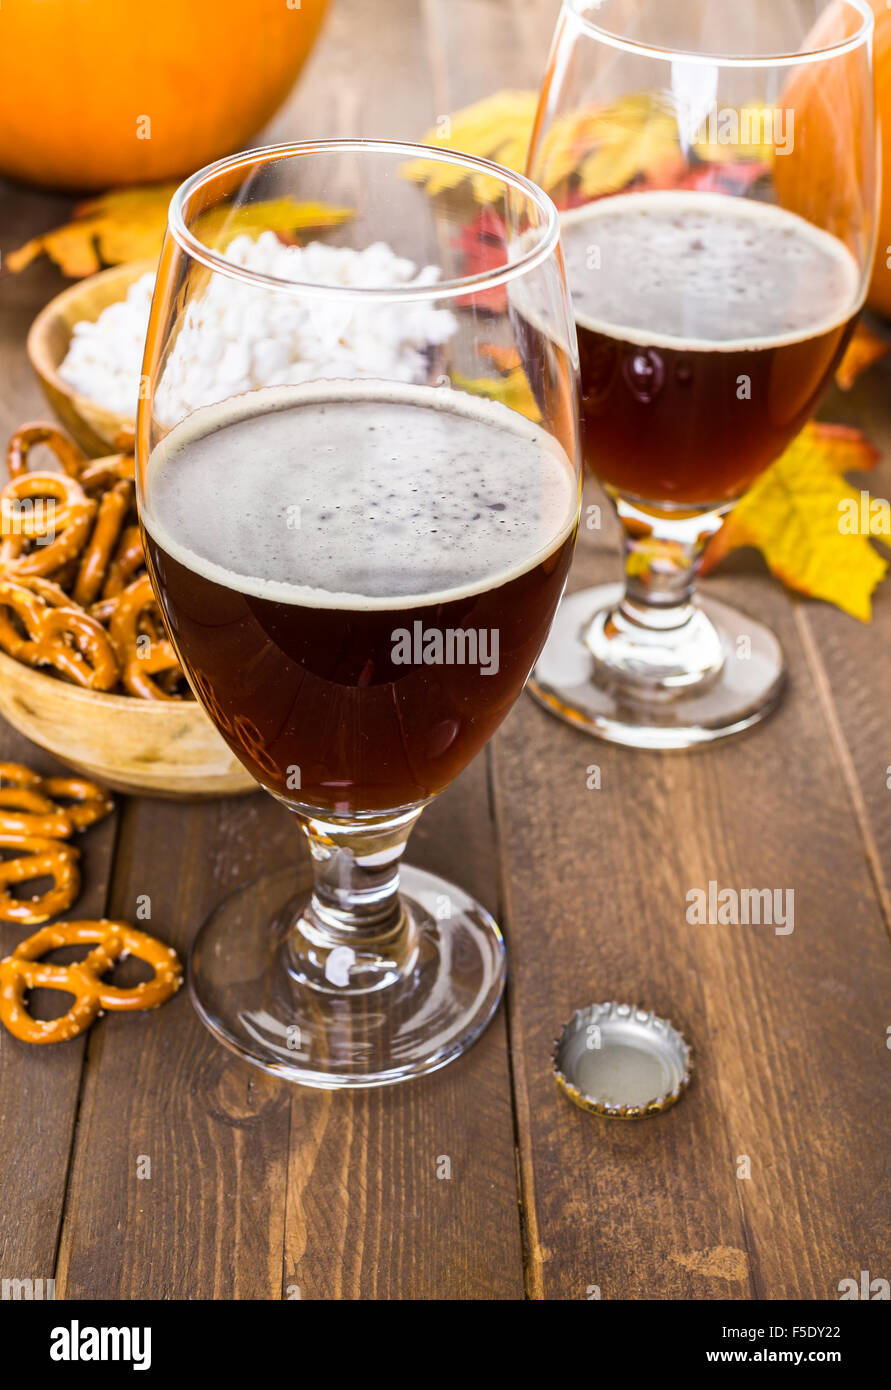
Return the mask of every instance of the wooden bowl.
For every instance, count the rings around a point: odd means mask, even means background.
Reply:
[[[15,729],[75,770],[118,791],[175,799],[201,799],[244,794],[258,790],[258,784],[235,758],[197,701],[155,701],[89,691],[27,666],[0,652],[0,712]]]
[[[52,299],[35,318],[27,337],[27,353],[47,400],[61,422],[89,457],[97,457],[117,452],[120,446],[117,441],[120,434],[135,431],[135,416],[127,416],[107,409],[98,402],[76,391],[58,375],[58,370],[67,353],[75,323],[84,320],[95,322],[106,307],[125,298],[130,285],[142,275],[155,269],[155,261],[145,260],[116,266],[79,281]]]

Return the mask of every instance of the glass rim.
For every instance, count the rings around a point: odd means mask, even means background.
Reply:
[[[591,6],[591,0],[563,0],[564,10],[585,30],[602,42],[617,49],[642,56],[669,61],[682,59],[688,63],[748,68],[796,66],[837,57],[861,47],[874,32],[875,16],[867,0],[837,0],[841,4],[849,6],[861,16],[861,24],[854,34],[838,42],[814,49],[785,53],[744,56],[729,54],[703,53],[688,50],[656,46],[621,36],[600,26],[585,13]]]
[[[210,270],[266,290],[318,298],[391,302],[456,298],[505,284],[539,266],[553,254],[559,243],[560,228],[559,213],[549,196],[530,179],[490,160],[421,143],[359,139],[334,139],[318,141],[288,142],[246,150],[206,165],[181,183],[169,201],[167,225],[171,237],[186,254]],[[471,174],[482,174],[498,179],[528,197],[545,216],[536,245],[516,260],[489,271],[418,285],[364,287],[286,280],[240,266],[205,244],[187,226],[183,212],[185,202],[197,191],[225,173],[259,164],[271,164],[282,159],[318,154],[338,154],[350,152],[390,153],[408,161],[419,159],[461,165]]]

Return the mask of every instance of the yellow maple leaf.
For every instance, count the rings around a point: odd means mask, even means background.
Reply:
[[[424,143],[493,160],[517,172],[523,172],[538,100],[537,92],[521,90],[502,90],[448,116],[423,136]],[[422,158],[405,164],[402,171],[406,177],[423,184],[431,196],[458,187],[467,177],[466,172],[458,165]],[[474,196],[481,203],[492,202],[498,195],[500,186],[496,180],[483,175],[476,175],[471,179]]]
[[[498,401],[536,422],[541,421],[541,414],[532,392],[525,372],[521,366],[514,366],[498,377],[468,378],[453,372],[451,379],[452,383],[457,389]]]
[[[168,204],[177,184],[170,183],[112,191],[76,206],[71,222],[35,238],[6,258],[10,271],[19,272],[40,254],[47,254],[68,275],[78,279],[99,271],[101,266],[158,257],[167,223]],[[199,237],[222,250],[231,238],[244,232],[256,234],[267,228],[279,232],[292,232],[308,227],[318,228],[336,225],[353,215],[351,210],[315,202],[303,204],[287,197],[239,206],[223,205],[213,208],[199,219],[196,228]]]
[[[617,190],[639,175],[659,174],[664,177],[683,168],[675,116],[653,95],[642,93],[626,95],[610,105],[592,105],[560,117],[550,128],[543,143],[537,179],[551,194],[571,178],[578,180],[581,193],[587,198]],[[424,134],[425,143],[490,159],[523,173],[538,102],[537,92],[505,89],[458,111]],[[404,175],[423,184],[431,195],[454,189],[468,179],[461,167],[423,158],[404,165]],[[480,203],[495,201],[501,189],[497,181],[479,174],[470,179],[473,195]]]
[[[871,469],[878,455],[860,432],[843,426],[809,423],[777,461],[749,489],[708,546],[702,573],[710,572],[729,552],[746,545],[760,549],[771,571],[789,587],[805,595],[829,601],[862,622],[871,621],[871,595],[888,570],[887,562],[873,547],[868,537],[887,535],[880,518],[863,505],[864,494],[854,490],[843,478],[847,471]],[[855,531],[846,524],[853,515],[859,522]]]

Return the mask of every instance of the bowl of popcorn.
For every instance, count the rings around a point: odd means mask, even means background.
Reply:
[[[320,308],[320,301],[269,297],[268,314],[259,313],[256,295],[247,315],[239,281],[216,276],[201,304],[201,333],[191,334],[186,322],[164,380],[164,406],[173,421],[200,406],[262,386],[297,384],[318,377],[374,377],[411,383],[435,379],[440,349],[456,329],[452,313],[421,300],[391,319],[357,305],[345,313],[338,307]],[[53,411],[88,455],[110,454],[132,442],[154,278],[154,265],[143,261],[112,267],[74,285],[52,300],[36,318],[28,336],[28,355]],[[304,246],[285,243],[269,230],[255,238],[239,234],[223,253],[235,263],[275,278],[307,283],[422,285],[438,279],[438,267],[417,267],[380,241],[358,251],[313,241]]]
[[[89,457],[109,455],[133,442],[142,356],[155,273],[154,262],[142,261],[115,266],[72,285],[49,302],[33,322],[27,338],[27,354],[47,400],[64,427]],[[115,352],[122,367],[116,369],[112,361]]]

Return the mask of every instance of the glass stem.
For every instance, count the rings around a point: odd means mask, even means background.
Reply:
[[[624,532],[624,589],[618,604],[595,615],[583,636],[602,678],[646,697],[667,698],[682,690],[715,680],[723,667],[724,653],[720,635],[704,610],[693,602],[693,595],[706,544],[722,523],[721,510],[668,515],[645,511],[621,496],[614,499]]]
[[[621,613],[630,623],[662,633],[685,626],[695,614],[692,599],[707,542],[720,527],[723,517],[721,513],[709,512],[680,517],[655,516],[639,509],[623,498],[616,498],[616,505],[623,529],[625,590],[620,606]]]
[[[299,815],[300,825],[309,842],[314,878],[312,893],[295,923],[291,941],[291,968],[303,981],[321,989],[367,992],[407,973],[417,954],[417,931],[399,895],[399,863],[411,831],[423,808],[418,807],[394,816],[368,823],[351,823]]]

